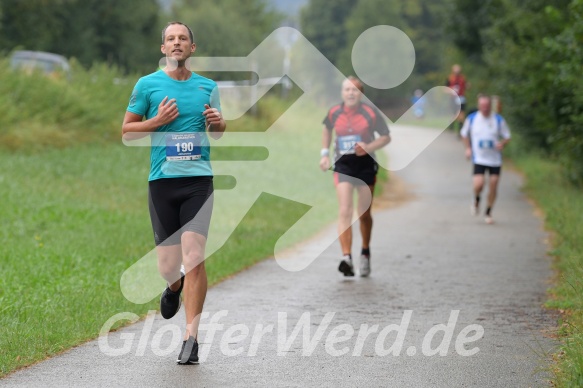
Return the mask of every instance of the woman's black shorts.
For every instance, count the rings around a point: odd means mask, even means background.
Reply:
[[[371,186],[376,183],[376,177],[378,170],[378,165],[374,159],[369,155],[360,156],[352,155],[344,155],[336,161],[334,166],[335,176],[335,184],[342,182],[348,182],[356,186],[364,184]]]

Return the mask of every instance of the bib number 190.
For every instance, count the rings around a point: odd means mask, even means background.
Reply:
[[[166,135],[166,161],[178,161],[197,160],[201,158],[201,148],[200,144],[202,135],[194,133],[181,133],[179,134],[170,134]]]
[[[176,152],[178,153],[183,152],[181,153],[192,152],[194,149],[194,145],[192,142],[188,142],[186,143],[177,143],[176,146]]]

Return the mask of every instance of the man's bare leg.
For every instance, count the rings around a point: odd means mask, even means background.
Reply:
[[[492,173],[489,177],[489,189],[487,202],[486,217],[486,222],[489,224],[493,223],[493,219],[491,213],[493,207],[497,197],[497,189],[499,181],[499,175],[496,174],[492,175]]]
[[[185,341],[190,336],[197,338],[200,319],[207,291],[207,277],[204,260],[206,240],[204,236],[194,232],[184,232],[182,235],[182,246],[183,262],[186,273],[183,294],[186,316],[186,324]]]
[[[482,174],[476,174],[474,175],[473,176],[473,188],[474,198],[472,212],[475,216],[479,213],[479,209],[481,194],[483,190],[484,184],[484,175]]]

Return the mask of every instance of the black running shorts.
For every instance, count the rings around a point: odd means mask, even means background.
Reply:
[[[213,201],[213,176],[204,176],[202,177],[168,178],[159,179],[149,182],[149,209],[156,245],[180,245],[182,232],[191,231],[207,237],[212,213]]]
[[[474,164],[473,167],[473,175],[483,175],[487,172],[491,175],[500,175],[501,170],[501,166],[494,167],[490,166],[486,166],[478,164]]]
[[[369,155],[360,156],[352,155],[344,155],[336,161],[334,166],[335,176],[335,184],[343,182],[348,182],[355,186],[365,184],[369,186],[376,184],[376,175],[378,171],[378,165],[374,159]]]

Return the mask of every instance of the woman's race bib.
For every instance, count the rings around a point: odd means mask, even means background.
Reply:
[[[338,152],[340,155],[351,154],[355,154],[355,145],[362,140],[360,135],[347,135],[345,136],[339,136],[337,140],[338,148]]]

